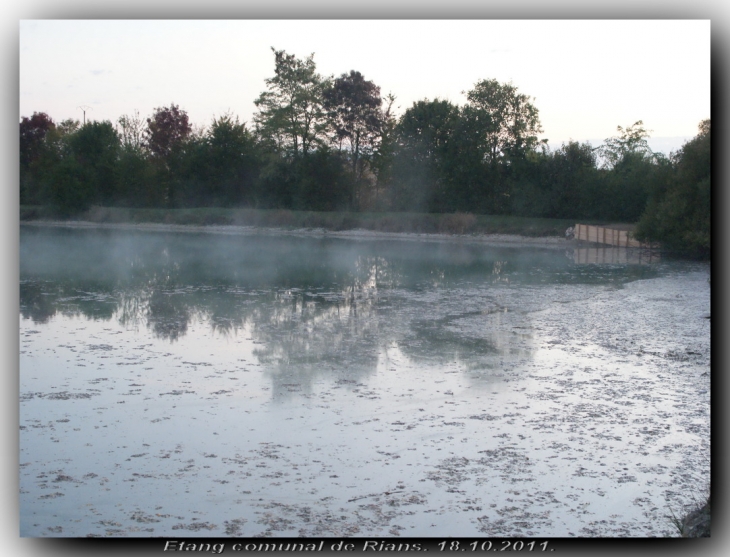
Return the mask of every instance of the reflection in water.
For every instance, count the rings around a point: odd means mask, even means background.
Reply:
[[[494,248],[446,243],[375,241],[359,242],[333,239],[148,233],[94,230],[20,228],[20,309],[22,317],[43,325],[57,314],[116,321],[125,329],[146,329],[156,337],[176,343],[188,334],[192,323],[207,323],[216,335],[250,334],[258,359],[281,385],[305,385],[319,374],[346,374],[351,379],[373,372],[384,347],[396,345],[413,362],[459,361],[466,370],[489,371],[511,359],[531,357],[531,316],[532,285],[570,285],[611,283],[616,284],[650,276],[657,271],[645,266],[580,267],[552,251]]]
[[[660,262],[660,254],[659,250],[617,247],[602,247],[588,247],[576,248],[565,254],[577,264],[620,264],[645,265],[654,264]]]

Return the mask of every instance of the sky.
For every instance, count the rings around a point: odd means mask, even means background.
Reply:
[[[567,140],[596,141],[617,135],[617,126],[628,127],[640,119],[650,131],[655,150],[674,150],[697,133],[698,122],[710,117],[710,20],[187,20],[24,20],[19,21],[19,117],[46,111],[56,122],[69,118],[82,120],[85,106],[87,119],[116,121],[122,115],[150,116],[156,108],[174,103],[187,112],[193,124],[208,126],[213,118],[229,112],[250,123],[256,109],[254,101],[266,87],[264,80],[274,74],[273,47],[303,58],[313,53],[319,74],[336,76],[354,69],[379,86],[383,95],[394,93],[400,115],[417,100],[441,98],[463,105],[465,94],[478,80],[493,79],[514,85],[538,107],[544,137],[554,149]]]

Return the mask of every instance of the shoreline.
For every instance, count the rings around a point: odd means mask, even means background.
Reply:
[[[357,240],[398,240],[473,243],[505,247],[539,247],[556,249],[577,247],[579,242],[556,236],[544,236],[534,237],[511,234],[457,234],[435,233],[394,232],[375,231],[361,228],[357,229],[335,231],[322,228],[299,228],[291,229],[275,227],[244,226],[236,225],[193,225],[154,223],[106,223],[78,220],[71,221],[49,220],[20,220],[20,226],[32,226],[83,229],[107,229],[164,232],[204,233],[245,236],[252,235],[311,237],[326,237]]]

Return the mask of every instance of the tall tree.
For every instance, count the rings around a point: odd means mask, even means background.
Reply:
[[[362,178],[362,170],[361,157],[371,155],[379,138],[382,122],[380,88],[371,81],[367,81],[360,72],[352,70],[349,74],[343,74],[333,82],[332,86],[325,91],[324,96],[325,106],[331,118],[336,138],[339,142],[346,140],[349,144],[349,153],[352,164],[353,173],[357,179]]]
[[[374,203],[376,210],[381,210],[386,206],[380,195],[381,191],[387,188],[390,184],[392,176],[392,170],[396,146],[396,132],[397,120],[395,116],[393,108],[396,98],[391,92],[385,98],[385,103],[381,104],[380,122],[381,120],[379,137],[374,150],[372,160],[372,168],[375,175],[374,196]]]
[[[254,101],[259,110],[254,117],[258,134],[264,139],[272,143],[277,150],[292,156],[306,155],[323,137],[328,125],[327,116],[323,103],[324,90],[328,88],[330,80],[324,78],[317,73],[313,54],[302,60],[282,50],[278,51],[271,47],[275,57],[275,76],[264,80],[268,88]]]
[[[535,100],[526,95],[518,93],[518,88],[510,84],[501,84],[495,79],[478,81],[472,90],[466,93],[468,101],[466,116],[473,118],[479,130],[481,147],[485,160],[491,164],[523,156],[526,151],[535,148],[539,142],[537,135],[542,132],[538,110],[530,101]]]
[[[191,136],[192,130],[187,113],[174,104],[169,107],[156,108],[152,117],[147,119],[147,128],[145,132],[144,144],[149,150],[155,164],[155,171],[157,175],[156,184],[157,193],[154,198],[164,200],[165,205],[174,206],[178,202],[176,195],[180,189],[179,172],[182,166],[179,161],[184,155],[184,148]]]

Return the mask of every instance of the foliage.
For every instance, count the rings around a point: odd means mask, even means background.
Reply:
[[[639,120],[632,125],[626,128],[617,125],[618,136],[607,138],[604,143],[598,150],[605,166],[610,169],[615,168],[625,157],[630,156],[636,158],[645,158],[649,159],[654,155],[649,147],[647,140],[650,132],[643,127],[643,121]]]
[[[267,88],[254,102],[259,109],[254,118],[258,134],[275,149],[292,157],[306,154],[319,145],[328,126],[327,116],[323,103],[324,91],[329,87],[329,81],[318,74],[313,58],[314,54],[302,60],[281,50],[277,51],[273,48],[275,59],[275,76],[265,80]]]
[[[41,156],[44,146],[47,133],[56,127],[53,121],[46,113],[33,112],[32,118],[22,117],[20,124],[19,148],[20,152],[20,160],[21,168],[26,169]]]
[[[115,179],[118,186],[118,205],[125,207],[160,207],[165,205],[164,193],[160,185],[159,168],[151,164],[145,153],[140,150],[127,147],[122,147],[115,169]]]
[[[139,116],[139,112],[135,110],[132,115],[123,115],[117,121],[117,130],[123,149],[134,151],[139,151],[143,149],[145,145],[145,121]]]
[[[215,204],[228,205],[248,204],[252,199],[257,175],[257,150],[253,136],[237,117],[227,114],[214,120],[206,136],[206,178],[209,186],[207,190]]]
[[[174,104],[169,107],[156,108],[152,117],[147,119],[147,128],[144,133],[144,144],[155,157],[168,162],[171,156],[179,149],[190,134],[192,130],[187,113]],[[130,133],[134,135],[136,123],[129,119],[126,123],[130,129]]]
[[[332,86],[324,91],[324,104],[330,118],[334,131],[336,142],[340,144],[346,139],[349,143],[349,155],[351,159],[353,172],[358,179],[362,176],[362,157],[371,155],[375,148],[380,135],[382,122],[380,89],[371,81],[365,80],[361,73],[353,70],[348,74],[343,74],[333,82]]]
[[[70,154],[77,164],[82,175],[81,179],[85,184],[86,195],[90,197],[87,203],[112,204],[117,201],[116,191],[115,168],[119,154],[120,144],[119,137],[111,122],[107,121],[101,122],[88,122],[75,133],[70,134],[69,139]]]
[[[673,157],[671,174],[654,187],[648,205],[637,226],[636,235],[638,239],[661,242],[668,248],[689,253],[697,257],[709,258],[711,246],[711,123],[709,119],[700,123],[698,135],[684,145],[680,151]]]
[[[379,210],[388,203],[381,194],[392,183],[392,169],[396,146],[396,131],[397,121],[393,112],[393,108],[396,98],[393,94],[388,94],[384,99],[385,103],[381,104],[380,123],[380,133],[372,155],[371,168],[375,178],[372,203],[375,208]]]
[[[20,199],[21,203],[37,204],[42,203],[44,196],[42,190],[42,180],[43,160],[48,158],[50,149],[48,144],[47,137],[55,128],[53,120],[45,113],[35,112],[30,118],[22,117],[19,126],[19,143]]]
[[[448,101],[437,99],[433,101],[425,100],[417,102],[403,114],[395,130],[397,141],[389,195],[391,206],[396,210],[423,210],[430,211],[434,206],[434,202],[444,184],[448,142],[453,135],[458,117],[458,108]]]
[[[466,93],[468,101],[468,115],[478,124],[479,146],[486,161],[492,163],[517,158],[538,145],[537,134],[542,132],[537,109],[530,101],[530,96],[519,94],[517,88],[511,84],[501,84],[495,79],[478,81],[472,90]]]
[[[65,121],[56,123],[43,111],[20,119],[20,204],[51,207],[57,214],[72,215],[114,206],[135,210],[214,208],[255,208],[276,211],[278,222],[343,229],[361,221],[340,211],[389,211],[364,225],[386,230],[448,231],[466,233],[491,230],[479,219],[517,217],[639,223],[635,236],[703,256],[710,254],[710,120],[702,122],[697,136],[669,159],[651,152],[642,120],[624,128],[598,148],[571,141],[552,151],[538,136],[542,131],[534,101],[511,84],[502,84],[493,79],[477,81],[462,107],[442,99],[417,101],[397,118],[392,93],[381,99],[379,87],[353,70],[335,79],[319,76],[312,55],[304,59],[274,49],[275,75],[265,80],[266,89],[255,101],[257,108],[252,131],[232,113],[213,119],[209,126],[192,129],[186,112],[176,105],[158,108],[145,120],[136,112],[118,118],[117,123]],[[199,218],[189,211],[177,217],[192,222],[224,222],[218,213]],[[310,212],[302,222],[291,216],[303,210]],[[337,213],[333,220],[322,216],[324,211]]]
[[[91,205],[93,191],[82,166],[73,157],[61,161],[56,166],[53,173],[50,177],[47,190],[50,203],[60,216],[69,216],[88,209]]]

